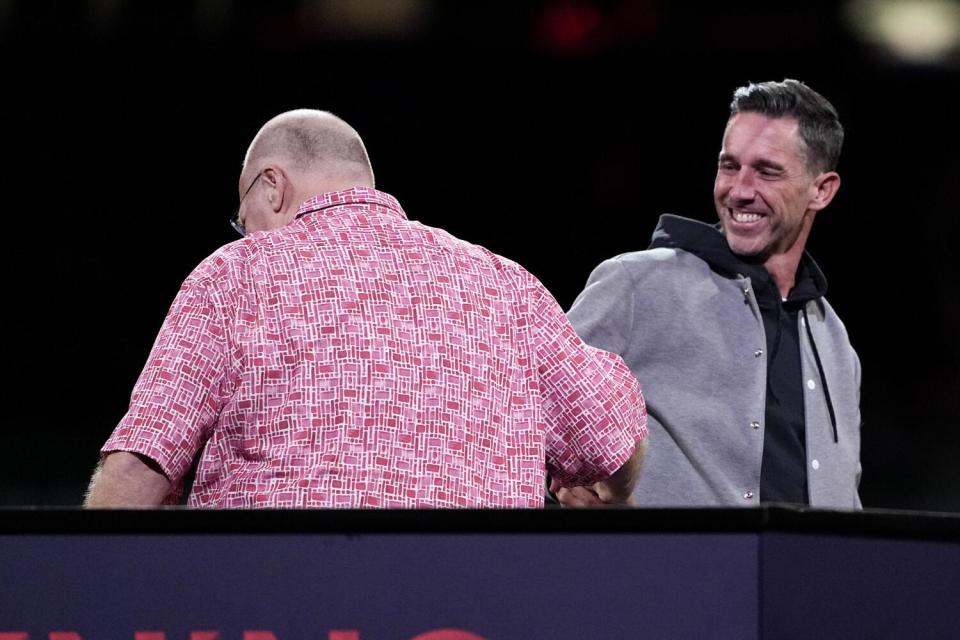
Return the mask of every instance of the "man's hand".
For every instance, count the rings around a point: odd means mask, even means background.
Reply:
[[[632,494],[628,495],[625,499],[615,496],[603,482],[595,484],[591,487],[581,486],[569,488],[560,488],[554,491],[562,507],[594,507],[617,506],[635,506],[635,500]]]
[[[632,492],[640,473],[647,446],[646,438],[637,443],[634,452],[624,465],[608,478],[591,486],[564,487],[555,479],[551,480],[550,491],[554,493],[562,506],[571,507],[636,506],[636,502]]]

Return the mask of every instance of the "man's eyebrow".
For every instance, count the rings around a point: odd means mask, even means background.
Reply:
[[[718,162],[730,161],[735,161],[735,157],[728,153],[723,151],[719,155]]]
[[[785,168],[785,166],[781,164],[768,159],[761,158],[756,161],[753,166],[758,169],[772,169],[776,171],[783,171]]]

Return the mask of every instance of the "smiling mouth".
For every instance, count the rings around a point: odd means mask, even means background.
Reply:
[[[759,221],[763,216],[759,214],[734,210],[735,209],[729,209],[730,215],[733,220],[738,223],[749,223]]]

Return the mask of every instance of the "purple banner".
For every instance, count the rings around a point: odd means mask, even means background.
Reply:
[[[752,638],[758,633],[758,534],[449,534],[85,535],[0,535],[0,640],[362,640],[493,640],[547,638]]]

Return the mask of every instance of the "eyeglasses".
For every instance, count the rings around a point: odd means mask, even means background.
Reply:
[[[239,220],[239,211],[243,201],[263,174],[261,170],[255,177],[244,193],[241,197],[234,214],[230,221],[232,228],[241,236],[245,236],[247,232],[246,233],[245,225]]]

